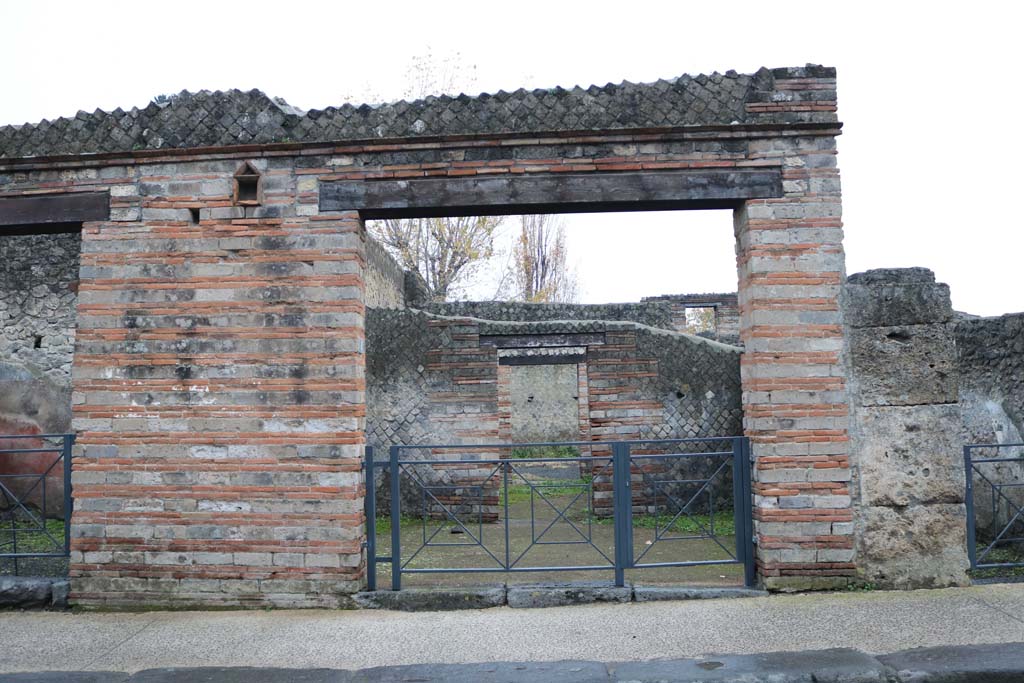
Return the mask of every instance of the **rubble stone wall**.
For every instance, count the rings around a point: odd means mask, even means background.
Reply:
[[[387,308],[405,308],[405,272],[384,247],[374,240],[368,237],[366,243],[365,296],[365,303],[366,307]]]
[[[963,418],[963,442],[970,444],[1024,444],[1024,313],[987,318],[961,318],[956,324],[956,337],[960,378],[959,400]],[[1015,506],[1024,505],[1024,462],[1015,459],[1024,457],[1024,447],[972,449],[974,459],[1000,458],[1006,462],[977,463],[973,486],[975,524],[981,547],[985,546],[1009,523],[1016,511]],[[998,494],[993,490],[992,484],[1002,486]],[[990,556],[980,561],[994,561]]]
[[[0,238],[0,433],[64,433],[71,429],[71,371],[75,339],[77,294],[79,274],[80,233],[72,233],[8,235]]]
[[[459,317],[471,317],[494,321],[527,322],[573,320],[629,321],[669,330],[673,329],[671,307],[664,302],[595,304],[534,303],[508,301],[423,302],[415,306],[434,314]]]

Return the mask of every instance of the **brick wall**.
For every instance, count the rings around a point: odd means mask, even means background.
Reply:
[[[73,373],[73,426],[78,435],[74,461],[75,506],[71,562],[72,600],[81,606],[230,605],[334,606],[342,603],[361,580],[361,451],[363,439],[363,236],[357,217],[317,217],[316,178],[289,158],[253,160],[264,176],[263,206],[233,206],[231,177],[241,162],[200,160],[25,174],[4,190],[105,189],[111,192],[111,221],[83,225],[77,340]]]
[[[775,590],[842,587],[856,574],[852,500],[850,495],[849,410],[843,344],[843,318],[838,302],[845,273],[839,175],[834,137],[794,136],[751,142],[747,153],[753,158],[782,165],[785,197],[748,202],[734,214],[739,280],[740,338],[745,351],[742,361],[745,433],[751,438],[754,458],[755,526],[758,568],[766,587]],[[835,88],[833,78],[777,80],[780,89],[778,107],[788,108],[798,93]]]
[[[853,574],[856,562],[836,561],[832,550],[852,547],[848,413],[838,293],[844,276],[834,70],[813,66],[685,79],[653,85],[526,93],[462,101],[446,100],[372,110],[341,108],[300,115],[260,94],[194,95],[122,115],[86,115],[41,126],[0,129],[0,199],[38,192],[111,191],[111,220],[84,225],[78,338],[73,373],[77,457],[73,598],[86,604],[336,604],[361,581],[360,455],[363,438],[362,344],[365,250],[357,207],[320,215],[317,186],[446,176],[503,177],[528,174],[552,178],[666,170],[773,168],[782,170],[783,197],[745,202],[735,212],[741,329],[744,429],[754,442],[760,569],[770,587],[837,585]],[[265,174],[263,206],[234,207],[230,177],[246,159]],[[474,364],[477,352],[456,348],[431,364],[466,363],[454,403],[495,380]],[[497,435],[497,422],[453,411],[445,420],[452,430]],[[557,108],[570,100],[595,104],[584,118]],[[602,400],[589,359],[592,412]],[[456,341],[469,344],[473,332],[451,330]],[[513,104],[530,108],[529,114],[509,115]],[[200,126],[187,124],[190,113],[205,118]],[[494,111],[484,124],[471,112]],[[651,105],[672,101],[669,111]]]

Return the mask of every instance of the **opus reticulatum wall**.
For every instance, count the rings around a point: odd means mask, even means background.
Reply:
[[[759,571],[768,587],[844,585],[856,572],[856,560],[834,550],[854,548],[841,313],[837,302],[844,275],[834,69],[811,66],[674,79],[650,84],[543,90],[301,112],[258,92],[184,93],[163,104],[0,129],[0,226],[81,223],[82,250],[72,397],[75,432],[72,600],[80,604],[337,605],[362,584],[363,514],[365,236],[362,220],[392,216],[466,213],[721,208],[735,211],[745,432],[753,441]]]

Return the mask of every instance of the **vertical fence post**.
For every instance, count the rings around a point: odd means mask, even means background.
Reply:
[[[72,449],[75,439],[75,434],[64,434],[63,439],[62,450],[64,481],[63,491],[64,515],[64,555],[70,557],[71,531],[71,521],[73,509],[72,484]]]
[[[743,444],[743,437],[735,437],[731,440],[732,456],[733,497],[735,540],[735,551],[737,561],[746,565],[748,555],[752,550],[747,537],[745,521],[746,513],[746,506],[744,502],[744,483],[742,471],[744,451]]]
[[[616,587],[623,587],[625,582],[624,570],[632,564],[632,544],[630,540],[632,504],[630,480],[629,445],[625,443],[612,443],[612,454],[613,492],[615,583]]]
[[[401,535],[400,484],[400,470],[399,461],[400,447],[392,445],[389,450],[390,494],[391,542],[392,590],[397,591],[401,589]]]
[[[744,565],[744,582],[746,587],[753,588],[757,586],[756,557],[756,551],[754,541],[753,519],[752,462],[750,441],[748,437],[742,437],[739,443],[741,455],[740,471],[742,484],[741,493],[742,500],[744,539],[746,549]]]
[[[971,570],[977,568],[976,530],[973,485],[973,468],[971,450],[970,446],[963,446],[963,452],[965,479],[965,499],[967,530],[966,536],[968,557]]]
[[[366,523],[366,535],[367,589],[371,591],[376,590],[376,495],[374,457],[374,447],[369,445],[365,447],[364,508]]]
[[[506,571],[511,568],[510,531],[509,506],[509,487],[510,463],[507,458],[501,463],[502,473],[504,529],[505,559],[504,566]],[[483,538],[481,532],[481,543]]]

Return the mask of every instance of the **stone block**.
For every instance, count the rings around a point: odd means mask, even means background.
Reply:
[[[9,576],[0,576],[0,608],[28,609],[50,607],[52,600],[52,589],[53,579],[44,578]]]
[[[865,285],[852,284],[848,281],[844,294],[844,311],[847,324],[854,328],[943,323],[952,321],[953,313],[948,285],[940,283],[898,284],[892,283]]]
[[[850,361],[862,405],[910,405],[940,403],[955,403],[958,399],[958,378],[956,366],[956,351],[952,328],[948,325],[915,325],[911,326],[877,327],[849,330]]]
[[[383,609],[403,611],[446,611],[466,609],[482,609],[504,605],[506,597],[506,590],[504,585],[500,586],[469,589],[464,588],[407,589],[400,591],[388,591],[382,590],[357,593],[352,597],[357,606],[368,609]]]
[[[605,602],[616,602],[621,603],[630,602],[632,595],[632,587],[617,587],[606,584],[580,584],[564,585],[547,584],[509,586],[507,592],[507,601],[510,608],[534,608]]]
[[[844,576],[831,576],[809,575],[807,576],[767,576],[763,578],[764,588],[770,592],[793,593],[809,591],[833,591],[845,589],[851,583],[851,578]]]
[[[955,404],[867,407],[859,410],[858,447],[862,502],[870,506],[904,506],[913,504],[962,503],[964,496],[964,473],[960,437],[960,405]]]
[[[877,507],[862,507],[858,541],[858,562],[865,580],[887,589],[902,589],[933,588],[970,585],[966,571],[969,565],[966,548],[966,522],[964,504],[938,504],[933,505],[916,505],[903,508]]]
[[[665,586],[647,586],[635,585],[633,589],[633,599],[637,602],[645,602],[673,600],[727,599],[749,597],[763,597],[767,595],[765,591],[754,589],[729,587],[715,588],[696,588]]]

